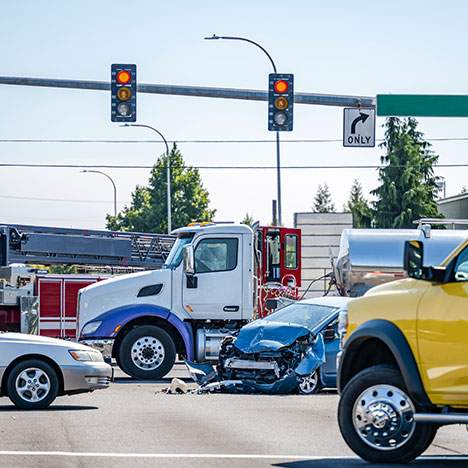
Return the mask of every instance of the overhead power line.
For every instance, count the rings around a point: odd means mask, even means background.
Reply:
[[[159,140],[130,140],[84,139],[0,139],[0,143],[44,143],[85,144],[162,144],[164,143]],[[262,143],[276,143],[275,139],[227,139],[219,140],[215,139],[209,140],[183,140],[177,139],[175,140],[167,140],[168,143],[185,144],[239,144]],[[343,139],[286,139],[281,142],[288,143],[341,143]],[[426,141],[440,142],[453,141],[468,141],[468,137],[443,137],[441,138],[427,138]],[[382,139],[377,139],[378,142],[385,141]]]
[[[80,203],[107,204],[112,203],[112,200],[96,200],[72,199],[48,198],[29,197],[6,195],[0,195],[0,199],[28,200],[51,202]],[[128,203],[127,201],[123,201],[119,200],[118,203],[121,204]]]
[[[60,168],[64,169],[69,168],[88,168],[111,169],[153,169],[152,165],[98,165],[76,164],[40,164],[18,163],[0,163],[0,167],[36,168]],[[387,167],[386,165],[299,165],[295,166],[282,166],[282,169],[293,170],[316,169],[377,169]],[[252,166],[225,166],[193,165],[187,164],[187,166],[202,170],[277,170],[276,166]],[[434,165],[434,168],[468,167],[468,163],[458,163],[454,164],[440,164]],[[400,165],[395,167],[405,167],[404,165]]]

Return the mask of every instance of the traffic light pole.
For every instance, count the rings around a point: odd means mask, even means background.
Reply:
[[[280,136],[278,130],[276,133],[276,152],[277,186],[277,191],[278,225],[282,226],[282,211],[281,188],[281,170],[280,147]],[[277,73],[277,69],[275,63],[270,55],[266,49],[256,42],[246,38],[234,36],[218,36],[214,34],[210,37],[205,37],[206,40],[216,40],[220,39],[229,40],[237,40],[250,43],[260,49],[268,58],[273,68],[274,73]]]
[[[148,125],[140,124],[125,124],[122,126],[129,127],[137,127],[146,128],[151,130],[155,132],[161,137],[165,144],[166,148],[166,166],[167,188],[167,216],[168,230],[168,234],[170,234],[172,230],[172,218],[171,195],[171,177],[170,156],[169,147],[166,139],[160,131],[153,127]]]
[[[280,135],[279,131],[276,131],[276,163],[277,169],[276,167],[277,173],[277,195],[278,217],[278,225],[282,227],[282,217],[281,184],[281,171],[280,148]]]

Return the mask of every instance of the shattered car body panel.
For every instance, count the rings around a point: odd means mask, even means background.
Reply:
[[[236,336],[227,337],[222,343],[215,378],[211,371],[207,370],[206,375],[210,374],[212,378],[203,378],[203,384],[198,376],[197,381],[202,385],[197,393],[211,392],[285,394],[297,391],[301,379],[307,378],[318,371],[321,381],[319,386],[335,386],[336,375],[332,375],[327,383],[321,376],[322,370],[336,372],[335,362],[338,338],[324,342],[323,332],[329,327],[333,327],[340,311],[346,308],[350,298],[324,297],[299,302],[286,307],[265,318],[253,322],[243,327]]]
[[[311,330],[305,327],[300,325],[266,321],[263,319],[249,323],[241,329],[236,339],[235,346],[241,352],[248,354],[258,353],[266,351],[277,351],[283,347],[292,345],[296,340],[307,338],[310,334]]]

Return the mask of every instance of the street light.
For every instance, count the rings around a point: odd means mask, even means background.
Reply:
[[[110,180],[113,186],[114,194],[114,216],[117,216],[117,193],[116,186],[112,178],[107,174],[101,171],[95,170],[82,170],[81,173],[94,173],[101,174]]]
[[[277,193],[278,215],[278,224],[282,226],[282,212],[281,189],[281,173],[280,150],[280,136],[278,130],[276,133],[276,156],[277,162],[276,166],[277,172]],[[203,38],[206,40],[217,40],[221,39],[226,40],[236,40],[250,43],[263,51],[268,58],[273,68],[274,73],[277,73],[277,69],[275,63],[270,55],[265,48],[256,42],[246,38],[234,36],[220,36],[213,34],[212,36]]]
[[[127,127],[140,127],[149,129],[157,133],[161,137],[165,144],[166,148],[166,166],[167,188],[167,212],[168,230],[169,235],[172,230],[172,220],[171,211],[172,213],[171,204],[171,173],[169,151],[169,147],[166,139],[160,131],[153,127],[148,125],[140,124],[129,124],[127,123],[120,126]]]

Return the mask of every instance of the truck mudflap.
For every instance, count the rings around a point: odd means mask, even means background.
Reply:
[[[337,376],[337,387],[340,394],[348,382],[355,374],[353,366],[358,358],[361,346],[364,342],[370,339],[377,339],[387,346],[394,358],[398,366],[408,391],[413,399],[422,407],[428,407],[432,406],[430,401],[425,391],[415,358],[405,337],[401,331],[396,325],[389,321],[381,319],[375,319],[367,322],[357,328],[347,340],[344,347],[339,364]]]

